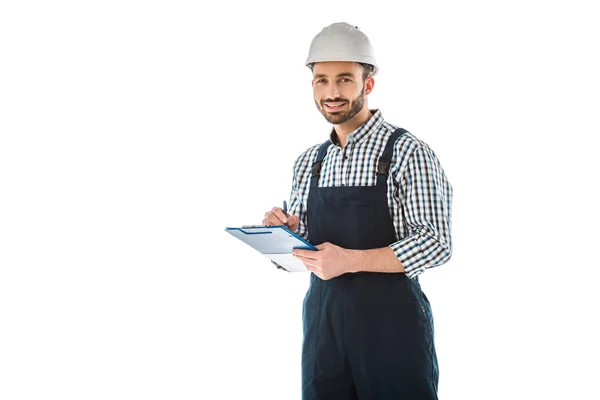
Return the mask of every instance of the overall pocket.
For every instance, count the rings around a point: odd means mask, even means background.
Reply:
[[[361,205],[359,206],[345,206],[321,210],[317,209],[315,214],[316,224],[316,232],[318,232],[318,243],[329,242],[345,248],[358,249],[363,249],[372,248],[373,240],[376,236],[375,227],[375,208],[371,205]]]

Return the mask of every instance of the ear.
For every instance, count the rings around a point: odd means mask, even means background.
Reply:
[[[370,94],[373,90],[375,83],[374,77],[370,76],[365,80],[364,90],[366,95]]]

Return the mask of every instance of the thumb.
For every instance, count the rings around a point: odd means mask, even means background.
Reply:
[[[290,215],[287,219],[287,226],[292,227],[297,227],[299,223],[299,217],[295,215]]]

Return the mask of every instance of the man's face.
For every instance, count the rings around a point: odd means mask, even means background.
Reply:
[[[315,102],[316,106],[326,119],[330,123],[337,125],[341,124],[349,120],[362,110],[365,102],[365,83],[362,78],[363,70],[359,64],[352,62],[319,62],[314,65],[312,82]],[[372,79],[370,76],[367,80]]]

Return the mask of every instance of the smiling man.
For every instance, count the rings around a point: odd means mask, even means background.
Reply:
[[[446,263],[452,255],[451,228],[452,188],[435,154],[428,145],[409,132],[384,120],[381,110],[368,108],[367,97],[373,90],[378,69],[369,38],[355,26],[345,23],[333,23],[313,38],[306,63],[313,73],[312,83],[315,105],[333,127],[329,139],[304,151],[295,161],[289,215],[277,206],[265,214],[264,225],[285,225],[317,246],[318,251],[294,250],[295,254],[312,274],[303,305],[302,389],[303,399],[399,399],[422,400],[437,399],[438,367],[434,339],[434,327],[431,306],[418,281],[418,276],[429,269]]]
[[[370,111],[365,106],[365,95],[371,92],[374,79],[369,77],[368,72],[371,67],[368,65],[361,65],[356,63],[340,62],[333,62],[328,65],[318,64],[315,66],[313,82],[315,97],[315,103],[327,121],[335,125],[341,125],[354,117],[362,111],[362,115],[357,118],[359,120],[366,120],[370,118]],[[365,86],[367,80],[369,84],[368,93],[365,93]],[[331,85],[330,81],[339,82],[339,85]],[[351,100],[344,96],[354,96]],[[328,73],[334,75],[328,77]]]

